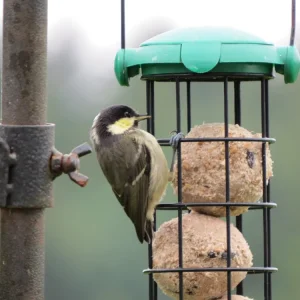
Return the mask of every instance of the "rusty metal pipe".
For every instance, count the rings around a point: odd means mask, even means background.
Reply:
[[[2,124],[17,125],[41,125],[46,123],[47,97],[46,83],[47,65],[47,0],[4,0],[3,23],[3,45],[2,94]],[[44,238],[44,209],[1,209],[1,229],[0,300],[44,300],[44,274],[45,256],[44,251],[45,245]]]
[[[47,79],[47,0],[4,0],[3,23],[3,60],[2,83],[2,121],[4,124],[19,125],[41,125],[46,123],[47,113],[47,89],[46,91]]]
[[[44,209],[1,209],[1,283],[0,300],[44,300],[44,263],[45,257],[44,250],[45,246],[44,229]]]

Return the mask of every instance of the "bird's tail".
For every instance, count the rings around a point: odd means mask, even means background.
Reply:
[[[151,243],[153,236],[153,222],[150,220],[146,220],[144,235],[144,241],[145,241],[149,244]]]

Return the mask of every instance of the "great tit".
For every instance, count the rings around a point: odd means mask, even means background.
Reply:
[[[153,218],[155,207],[163,197],[165,193],[169,177],[169,171],[167,161],[162,149],[154,136],[138,127],[139,122],[151,117],[147,115],[141,115],[131,108],[124,105],[113,105],[103,110],[95,117],[90,132],[90,137],[96,153],[99,164],[115,195],[134,225],[138,239],[142,243],[145,241],[150,244],[153,236]]]

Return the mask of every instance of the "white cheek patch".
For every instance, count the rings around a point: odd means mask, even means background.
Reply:
[[[118,120],[113,124],[108,125],[107,127],[107,131],[111,133],[113,135],[117,135],[125,133],[125,132],[131,128],[134,124],[135,119],[133,117],[127,118],[129,117],[125,117]]]
[[[107,127],[108,132],[109,132],[113,135],[122,134],[127,130],[129,129],[126,127],[120,126],[117,124],[112,124]]]

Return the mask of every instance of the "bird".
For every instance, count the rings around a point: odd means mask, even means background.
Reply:
[[[94,147],[99,165],[103,173],[111,187],[114,194],[123,208],[125,212],[134,225],[138,239],[141,243],[146,242],[150,244],[153,238],[153,226],[154,212],[157,205],[165,195],[167,185],[170,180],[170,172],[168,166],[167,160],[156,138],[148,132],[139,128],[139,122],[152,117],[149,115],[142,115],[132,108],[128,106],[119,104],[110,106],[104,109],[95,117],[90,130],[90,138]],[[171,141],[174,150],[178,145],[178,141],[182,136],[177,134],[177,139],[172,137]],[[171,163],[174,164],[174,155]]]

